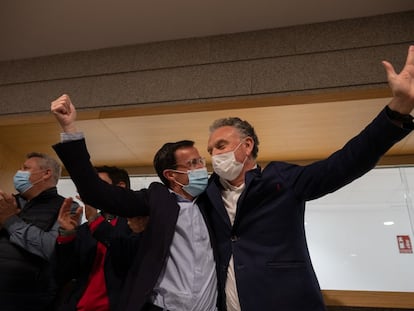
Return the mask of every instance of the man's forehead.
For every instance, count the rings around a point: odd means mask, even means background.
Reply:
[[[35,157],[31,157],[31,158],[26,159],[24,163],[24,165],[29,166],[37,165],[38,163],[39,158]]]
[[[240,136],[236,128],[235,128],[231,126],[222,126],[213,131],[210,136],[209,141],[213,143],[217,141],[224,140],[231,140],[239,137]]]
[[[176,150],[176,156],[187,157],[185,156],[191,157],[198,156],[199,154],[198,149],[193,146],[191,147],[183,147]]]

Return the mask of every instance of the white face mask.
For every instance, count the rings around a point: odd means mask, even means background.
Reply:
[[[232,151],[212,156],[212,165],[215,172],[217,174],[222,178],[226,180],[231,181],[235,180],[240,174],[242,170],[247,157],[245,159],[242,163],[238,162],[235,157],[235,151],[239,148],[242,142]]]

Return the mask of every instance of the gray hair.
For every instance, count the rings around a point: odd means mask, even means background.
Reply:
[[[54,159],[48,155],[43,153],[35,152],[31,152],[26,155],[27,160],[28,159],[33,158],[39,158],[38,164],[40,168],[44,170],[49,168],[52,172],[52,177],[54,180],[56,185],[61,175],[62,168],[60,164]]]
[[[225,126],[231,126],[237,129],[239,133],[241,138],[250,137],[253,139],[254,144],[252,152],[252,156],[257,159],[259,140],[254,129],[248,122],[237,117],[229,117],[227,118],[223,118],[215,120],[209,128],[210,134],[219,128]]]

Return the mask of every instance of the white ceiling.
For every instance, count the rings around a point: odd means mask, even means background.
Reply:
[[[158,41],[232,33],[353,18],[403,11],[414,10],[413,0],[295,0],[284,1],[270,0],[117,0],[1,0],[0,5],[0,61],[34,57],[71,52]]]

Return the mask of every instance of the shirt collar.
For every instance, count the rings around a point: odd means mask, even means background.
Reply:
[[[173,191],[172,189],[168,188],[169,192],[175,195],[177,200],[177,202],[192,202],[196,200],[197,198],[197,197],[192,200],[190,200]]]
[[[244,183],[239,186],[235,186],[231,185],[228,181],[220,177],[219,176],[219,180],[221,184],[225,190],[238,191],[243,190],[245,186],[245,183]],[[258,167],[258,165],[256,163],[255,165],[250,171],[256,170]]]

